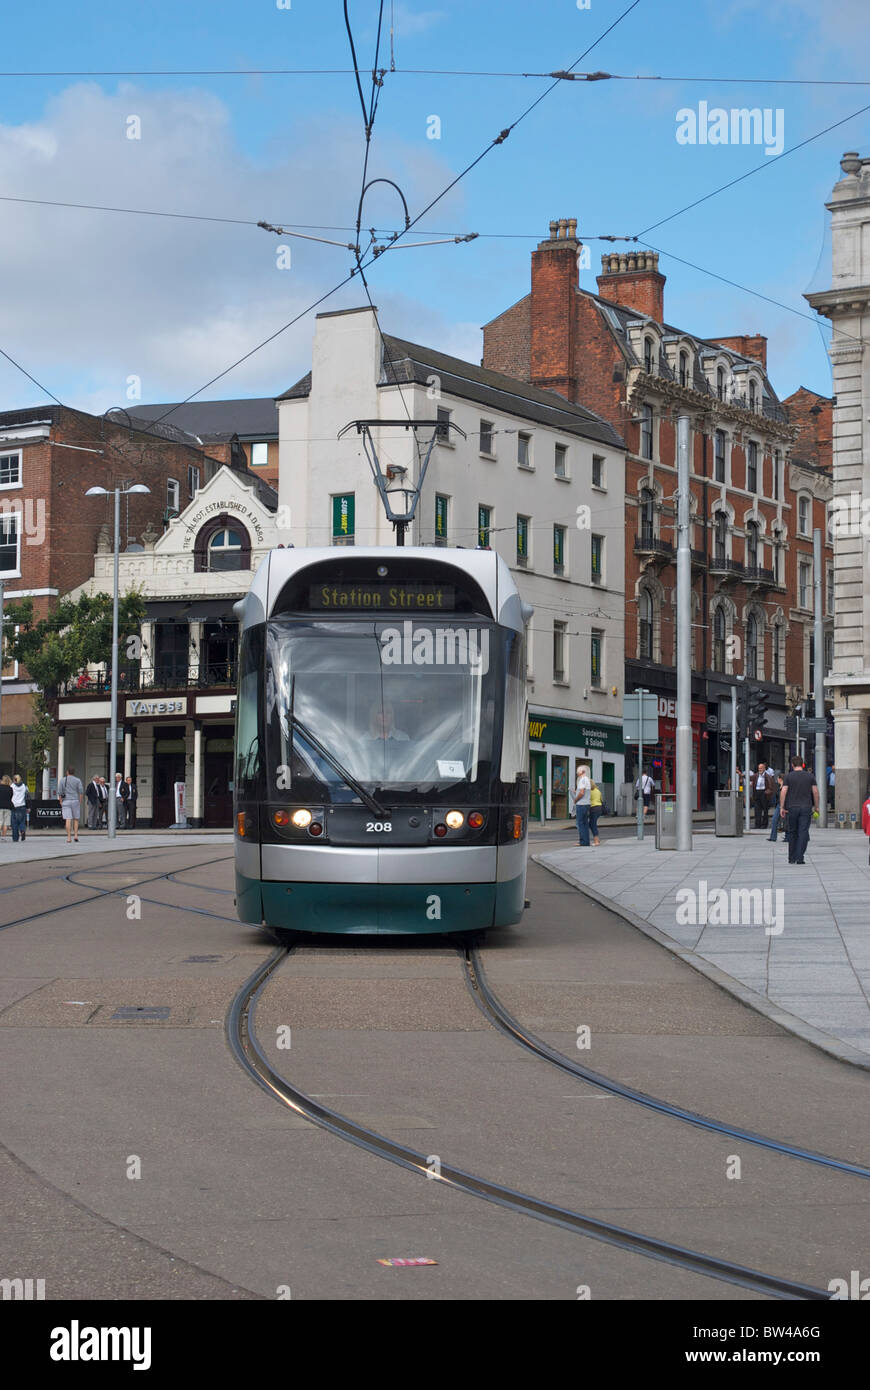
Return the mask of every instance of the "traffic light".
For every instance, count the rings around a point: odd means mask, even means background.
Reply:
[[[748,728],[750,736],[754,736],[759,740],[766,726],[766,718],[770,695],[764,691],[756,688],[751,690],[749,697],[748,722]]]

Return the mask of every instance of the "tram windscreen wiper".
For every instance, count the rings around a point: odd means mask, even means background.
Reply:
[[[292,727],[296,728],[315,750],[329,764],[342,780],[363,802],[372,813],[382,820],[388,818],[388,811],[380,805],[338,760],[334,755],[307,727],[295,714],[291,708],[288,712],[288,718]]]

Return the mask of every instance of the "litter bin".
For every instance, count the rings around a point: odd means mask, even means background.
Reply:
[[[743,797],[739,791],[725,791],[715,791],[715,836],[720,837],[742,836],[744,831]]]
[[[660,794],[656,797],[655,816],[655,846],[657,850],[677,850],[676,800],[674,796]]]

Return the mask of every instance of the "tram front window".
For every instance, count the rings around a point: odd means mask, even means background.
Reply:
[[[499,629],[414,622],[397,626],[386,623],[305,623],[276,621],[268,625],[266,663],[266,723],[270,762],[289,770],[289,797],[314,796],[331,802],[353,800],[355,793],[323,753],[327,751],[345,774],[369,789],[390,789],[405,797],[433,794],[490,777],[498,731],[503,662]]]

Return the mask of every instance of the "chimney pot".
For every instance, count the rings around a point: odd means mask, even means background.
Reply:
[[[555,240],[557,236],[558,224],[556,220],[551,220],[549,224],[550,236],[550,240]]]
[[[561,218],[559,221],[559,238],[561,239],[565,238],[566,234],[567,223],[567,219]]]
[[[571,239],[576,239],[577,220],[576,218],[568,219],[568,234]]]

